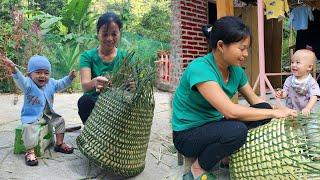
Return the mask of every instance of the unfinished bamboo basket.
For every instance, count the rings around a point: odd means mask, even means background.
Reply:
[[[300,116],[294,119],[274,119],[269,123],[263,126],[250,130],[248,133],[247,141],[243,147],[234,154],[232,155],[230,163],[230,175],[232,179],[313,179],[320,179],[320,126],[319,117],[317,114],[313,114],[307,118]]]
[[[145,166],[145,160],[150,134],[153,116],[154,107],[153,90],[153,83],[152,78],[154,73],[151,68],[135,62],[135,68],[128,63],[132,57],[134,53],[129,53],[117,73],[112,75],[112,88],[110,88],[100,94],[95,106],[86,123],[83,130],[76,140],[78,148],[87,158],[99,166],[105,169],[126,177],[134,176],[142,172]],[[128,93],[125,89],[129,79],[133,79],[136,84],[136,90]]]

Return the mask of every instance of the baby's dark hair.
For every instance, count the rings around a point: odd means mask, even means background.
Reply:
[[[231,16],[226,16],[217,20],[212,27],[212,29],[210,33],[209,31],[210,37],[210,44],[213,49],[216,49],[217,43],[220,39],[223,43],[228,45],[229,44],[233,43],[238,42],[247,37],[251,37],[251,33],[249,29],[239,17]]]
[[[99,17],[96,28],[97,30],[97,32],[98,34],[100,29],[103,25],[107,24],[107,25],[113,22],[117,24],[120,30],[122,27],[122,22],[118,15],[117,15],[113,12],[107,12],[103,14]]]

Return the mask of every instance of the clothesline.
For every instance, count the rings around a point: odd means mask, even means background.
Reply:
[[[320,1],[318,0],[288,0],[288,5],[289,3],[290,8],[293,8],[297,6],[303,5],[307,5],[311,7],[311,8],[320,9]]]
[[[320,0],[287,0],[288,4],[290,8],[291,9],[297,6],[305,5],[309,5],[311,8],[320,9]],[[243,7],[249,5],[257,5],[257,0],[234,0],[234,7]],[[280,0],[275,0],[278,1],[282,1]]]

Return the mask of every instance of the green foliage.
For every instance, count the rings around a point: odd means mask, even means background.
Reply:
[[[25,10],[23,11],[27,16],[28,21],[36,21],[40,23],[40,27],[42,28],[42,33],[45,34],[49,33],[49,32],[58,34],[62,35],[66,35],[67,33],[67,27],[64,26],[61,21],[63,19],[60,17],[54,16],[50,14],[46,13],[42,11],[36,10]]]
[[[0,3],[0,19],[4,21],[10,21],[12,20],[11,15],[11,11],[13,7],[17,7],[20,6],[20,0],[1,0]]]
[[[37,4],[35,6],[40,10],[44,12],[48,13],[54,16],[59,16],[63,7],[64,7],[67,2],[67,0],[35,0],[33,1]]]
[[[171,1],[163,0],[147,0],[149,1],[141,0],[100,0],[105,2],[107,11],[113,11],[118,14],[119,14],[123,22],[124,26],[124,30],[149,38],[157,39],[163,42],[170,42],[171,39],[170,32],[171,25],[170,20],[170,10],[169,6]]]
[[[131,11],[132,11],[132,1],[130,0],[123,0],[119,1],[115,0],[105,0],[104,2],[103,0],[104,7],[105,5],[103,12],[101,12],[101,14],[107,12],[107,11],[111,11],[117,14],[120,18],[123,24],[123,28],[124,30],[128,30],[132,24],[133,21],[135,21],[134,16]]]
[[[62,22],[67,28],[68,26],[68,32],[79,33],[85,33],[89,32],[91,26],[95,19],[96,18],[90,18],[89,15],[89,5],[90,7],[91,0],[71,0],[68,4],[62,11]]]
[[[129,1],[127,4],[126,2],[122,8],[122,11],[120,15],[121,15],[121,19],[124,26],[125,27],[123,27],[126,31],[130,25],[130,23],[131,23],[133,19],[131,15],[131,6]]]
[[[143,16],[141,21],[139,25],[136,32],[139,32],[140,35],[144,36],[164,42],[170,42],[171,37],[170,32],[171,25],[170,24],[170,18],[168,12],[164,10],[157,6],[152,6],[150,11]]]
[[[168,50],[170,49],[170,45],[169,43],[165,43],[155,40],[143,37],[139,35],[131,33],[127,33],[123,32],[121,41],[119,45],[119,47],[127,50],[135,50],[135,58],[147,61],[152,65],[154,65],[154,61],[158,60],[157,59],[157,52],[160,50]]]
[[[5,50],[9,49],[12,51],[9,51],[7,55],[8,57],[12,57],[14,52],[11,50],[13,50],[15,45],[13,41],[9,41],[13,32],[13,28],[11,24],[6,21],[0,19],[1,26],[0,27],[0,49]]]
[[[3,22],[0,31],[1,36],[0,40],[1,42],[0,48],[8,58],[10,58],[14,63],[23,67],[26,67],[28,59],[35,54],[41,54],[43,50],[43,38],[40,32],[39,24],[35,21],[31,22],[25,19],[24,18],[22,12],[16,9],[12,9],[11,13],[13,17],[12,17],[11,21],[3,20],[5,19],[0,19],[0,22]],[[4,91],[10,91],[14,89],[14,86],[12,82],[11,78],[4,78],[6,79],[1,78],[0,86],[4,86]],[[1,75],[6,75],[6,73],[2,67],[0,70]],[[25,72],[25,69],[21,68],[19,69],[23,72]]]
[[[94,35],[76,35],[72,33],[65,36],[61,36],[52,34],[47,34],[46,39],[46,45],[47,49],[46,54],[52,64],[53,74],[52,72],[52,77],[58,79],[62,77],[67,75],[71,70],[78,70],[78,66],[80,57],[80,54],[86,50],[90,49],[97,46],[98,42]],[[79,75],[77,77],[73,82],[71,88],[68,89],[68,91],[81,90],[81,87]]]
[[[66,74],[75,68],[76,64],[78,64],[79,57],[80,53],[79,44],[78,44],[74,47],[73,45],[69,43],[70,44],[64,44],[64,46],[61,45],[63,44],[56,44],[54,51],[55,56],[51,58],[51,60],[54,66],[58,67],[54,69],[61,72],[64,74]],[[60,74],[62,73],[57,73]]]
[[[18,0],[2,0],[0,3],[0,24],[1,22],[0,31],[0,49],[6,52],[7,50],[7,56],[11,58],[13,58],[15,53],[14,49],[16,45],[16,43],[13,39],[14,30],[13,23],[14,25],[14,21],[12,17],[12,12],[13,8],[14,8],[20,4],[20,1]]]
[[[1,32],[3,40],[3,45],[1,48],[12,61],[21,66],[26,66],[27,59],[29,59],[32,55],[37,54],[41,54],[43,49],[43,37],[40,31],[39,23],[36,21],[29,21],[24,18],[21,11],[16,10],[12,12],[14,21],[10,24],[3,26],[6,29],[1,29]]]
[[[2,50],[6,53],[9,58],[14,57],[15,55],[14,46],[15,48],[15,42],[10,39],[13,31],[13,28],[11,24],[10,25],[11,21],[7,21],[3,19],[5,19],[3,15],[0,19],[1,26],[0,27],[0,50]],[[0,92],[13,92],[15,87],[13,82],[11,78],[3,67],[1,62],[0,65]],[[6,51],[6,50],[10,50],[11,51]]]
[[[63,36],[48,34],[46,37],[46,54],[49,58],[55,70],[53,70],[53,74],[56,79],[67,74],[73,69],[77,69],[78,62],[80,53],[91,48],[96,47],[98,43],[94,36],[88,35],[83,35],[79,36],[72,34],[68,34],[67,36]]]
[[[56,79],[59,79],[69,74],[70,71],[78,69],[77,68],[78,63],[79,65],[79,57],[81,52],[80,49],[80,44],[76,44],[70,42],[66,44],[57,43],[51,46],[49,50],[46,53],[46,55],[49,59],[51,63],[52,67],[52,77]],[[81,89],[79,81],[79,78],[75,79],[76,82],[73,82],[71,88],[69,88],[69,91],[78,90],[76,89]]]
[[[290,29],[289,25],[289,21],[286,19],[283,23],[283,30],[282,47],[282,68],[283,68],[290,65],[290,52],[289,47],[295,44],[295,42],[296,32],[292,30],[292,32]],[[289,40],[291,37],[291,44],[289,44]],[[290,36],[290,31],[291,31],[291,35]]]
[[[135,50],[135,58],[142,60],[152,65],[157,58],[157,51],[170,49],[170,35],[169,1],[163,0],[70,0],[21,0],[2,0],[0,3],[0,49],[14,62],[21,66],[26,67],[28,59],[35,54],[42,54],[48,57],[52,65],[53,77],[58,79],[66,75],[73,69],[77,69],[80,53],[92,48],[97,47],[99,43],[96,37],[96,22],[101,13],[112,10],[119,15],[124,25],[121,41],[119,47],[129,51]],[[7,74],[0,66],[0,89],[4,92],[14,91],[15,87],[11,78],[3,78]],[[12,13],[12,9],[20,10],[21,17],[17,18],[17,14]],[[72,87],[81,89],[78,78]]]

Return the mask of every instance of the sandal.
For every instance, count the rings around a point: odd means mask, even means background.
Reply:
[[[201,175],[195,179],[194,179],[193,175],[191,171],[189,171],[189,172],[183,175],[183,180],[215,180],[217,179],[215,175],[214,174],[210,172],[206,172]]]
[[[69,154],[73,153],[74,148],[69,146],[70,145],[68,145],[64,143],[63,143],[59,145],[56,144],[54,148],[55,153],[56,152],[59,152],[67,154]]]
[[[216,180],[217,179],[215,175],[211,172],[206,172],[204,173],[198,177],[194,179],[197,180]]]
[[[79,124],[79,126],[75,126],[66,128],[65,132],[73,132],[82,128],[81,127]]]
[[[38,161],[37,156],[36,156],[34,151],[28,151],[25,155],[25,161],[26,165],[30,166],[34,166],[38,165]]]

